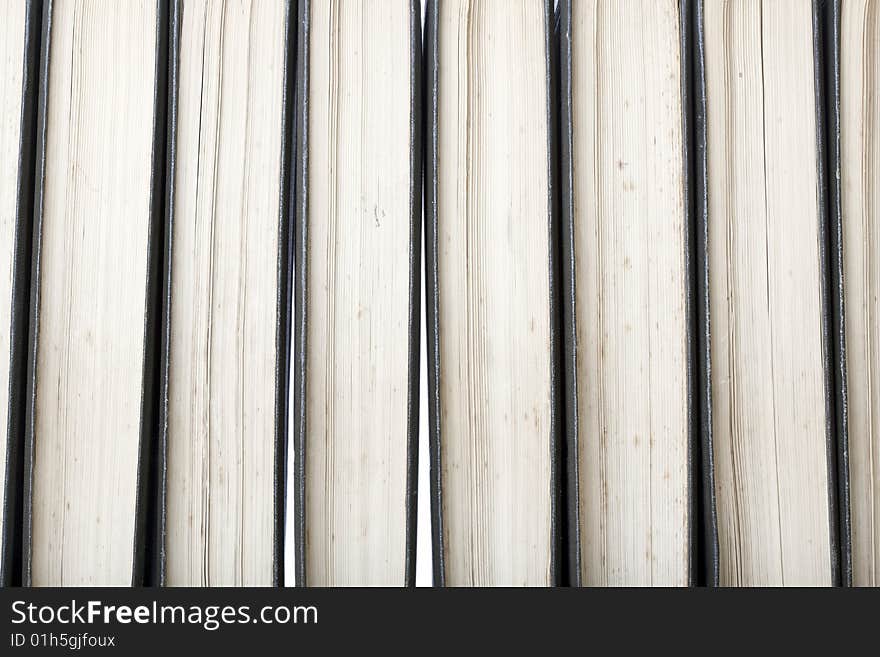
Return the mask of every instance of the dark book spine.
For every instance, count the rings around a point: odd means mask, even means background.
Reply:
[[[294,246],[294,324],[293,328],[294,426],[293,432],[294,470],[294,578],[297,586],[306,586],[305,544],[306,536],[305,484],[306,418],[306,367],[307,275],[308,202],[309,126],[308,97],[309,82],[310,0],[298,0],[298,18],[295,101],[296,99],[295,156],[293,189],[294,211],[293,242]]]
[[[44,205],[44,188],[46,165],[46,148],[49,53],[52,22],[52,0],[46,0],[43,7],[39,75],[37,119],[35,193],[34,207],[29,322],[29,336],[27,374],[26,415],[24,453],[22,545],[22,585],[31,586],[32,548],[32,497],[34,454],[34,429],[36,386],[36,349],[38,336],[39,308],[39,288],[42,224]]]
[[[689,336],[688,383],[690,438],[689,463],[690,498],[690,550],[689,561],[691,586],[717,586],[719,582],[719,554],[715,491],[711,380],[711,346],[708,249],[708,170],[706,89],[703,22],[703,0],[683,0],[681,7],[682,89],[685,187],[687,218],[688,317]]]
[[[168,93],[165,223],[163,251],[162,315],[159,382],[159,434],[156,442],[157,464],[151,486],[155,507],[153,518],[155,529],[152,535],[153,564],[149,584],[153,586],[164,586],[166,575],[166,542],[167,499],[166,495],[169,395],[171,316],[171,264],[172,242],[175,212],[175,190],[180,57],[181,0],[172,0],[168,49]]]
[[[16,204],[10,332],[10,353],[1,356],[9,358],[9,390],[8,407],[0,411],[7,414],[6,457],[5,487],[2,512],[4,516],[2,543],[0,558],[0,586],[21,586],[24,559],[21,527],[24,523],[25,439],[25,399],[27,395],[28,331],[30,299],[31,253],[32,249],[36,160],[37,108],[43,0],[26,0],[26,10],[23,61],[23,74]]]
[[[831,243],[830,275],[832,282],[832,335],[835,363],[835,384],[836,458],[838,506],[838,528],[841,582],[842,586],[852,586],[853,568],[848,435],[847,356],[845,333],[844,273],[843,250],[843,222],[841,176],[829,176],[829,191]],[[828,139],[828,172],[838,172],[841,167],[841,103],[840,99],[841,5],[840,0],[825,2],[826,12],[826,107]]]
[[[411,0],[409,8],[410,22],[410,169],[411,173],[409,191],[410,228],[409,253],[409,316],[408,320],[409,350],[408,357],[409,383],[407,395],[407,437],[405,582],[407,586],[414,587],[416,578],[418,468],[419,446],[421,306],[422,272],[423,140],[422,69],[422,11],[421,0]]]
[[[825,366],[826,419],[832,572],[832,581],[839,586],[852,586],[852,558],[849,487],[846,352],[844,302],[842,208],[841,202],[840,75],[840,0],[813,0],[813,15],[819,188],[818,192],[820,216],[820,256],[823,268],[823,342]]]
[[[293,237],[291,226],[291,214],[293,203],[292,171],[295,164],[294,136],[295,94],[295,84],[297,53],[297,0],[287,0],[285,18],[285,36],[284,79],[282,118],[282,145],[280,161],[280,191],[277,284],[278,288],[276,335],[275,433],[274,496],[274,542],[273,577],[275,586],[284,586],[285,576],[285,524],[287,491],[286,484],[289,420],[291,352],[291,331],[293,311],[292,285]]]
[[[162,316],[164,283],[163,256],[165,241],[166,163],[168,124],[168,84],[170,51],[169,35],[170,17],[170,0],[158,0],[156,19],[156,48],[150,206],[149,250],[146,289],[146,306],[143,343],[144,351],[138,484],[134,546],[132,586],[156,585],[161,576],[162,563],[161,518],[163,511],[151,493],[152,483],[157,479],[164,479],[165,465],[161,426],[159,422],[161,407],[160,384],[163,374],[161,340],[163,331]]]
[[[425,27],[425,95],[424,106],[426,110],[425,155],[425,187],[424,204],[425,228],[425,281],[428,382],[428,407],[430,478],[430,494],[433,585],[446,586],[444,520],[442,511],[441,416],[439,393],[440,360],[439,307],[439,285],[437,261],[439,248],[437,220],[438,208],[438,162],[439,140],[438,110],[439,104],[439,44],[438,37],[439,3],[435,0],[427,0]]]
[[[565,396],[563,390],[563,346],[561,342],[561,333],[563,313],[559,294],[560,290],[561,267],[559,254],[560,234],[560,198],[558,187],[560,168],[558,158],[559,128],[558,121],[558,56],[555,49],[554,27],[554,3],[549,0],[544,1],[545,64],[547,123],[547,156],[548,178],[547,202],[549,258],[550,362],[550,399],[551,417],[549,443],[551,472],[549,493],[551,505],[550,539],[551,543],[550,562],[551,586],[558,586],[564,583],[561,576],[565,568],[561,552],[563,547],[561,529],[566,525],[561,487],[562,477],[561,457],[564,444],[563,437]]]
[[[168,52],[167,132],[166,139],[164,233],[163,240],[161,332],[158,369],[159,387],[158,418],[158,435],[155,444],[154,469],[149,484],[153,507],[150,517],[152,529],[148,538],[151,557],[148,576],[145,583],[151,586],[164,586],[166,582],[167,459],[169,399],[170,347],[171,332],[172,244],[174,220],[176,214],[175,195],[179,82],[181,22],[182,16],[182,0],[171,0],[169,23]]]
[[[576,335],[575,252],[573,221],[574,214],[573,169],[572,165],[573,145],[572,48],[571,3],[564,0],[557,5],[556,33],[559,92],[560,194],[561,198],[561,295],[562,315],[564,400],[565,412],[565,440],[563,446],[564,533],[563,538],[567,556],[567,571],[564,584],[577,587],[581,585],[581,538],[579,516],[578,407]]]

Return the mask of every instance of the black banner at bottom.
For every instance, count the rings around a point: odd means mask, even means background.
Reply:
[[[790,651],[800,643],[814,650],[826,647],[839,652],[846,641],[868,636],[875,651],[880,590],[824,590],[494,589],[113,589],[13,589],[0,589],[2,628],[0,654],[9,656],[47,653],[170,654],[207,650],[221,654],[266,653],[347,648],[378,650],[403,648],[411,652],[449,650],[469,652],[479,645],[490,645],[494,653],[507,648],[551,650],[556,643],[567,649],[627,652],[638,649],[679,651],[702,646],[764,648],[775,637]]]

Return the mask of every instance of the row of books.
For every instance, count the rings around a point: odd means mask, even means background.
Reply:
[[[0,435],[4,435],[3,585],[413,585],[415,577],[421,355],[426,352],[433,579],[437,586],[877,585],[880,546],[880,0],[573,0],[359,0],[17,0],[0,5],[0,354]]]

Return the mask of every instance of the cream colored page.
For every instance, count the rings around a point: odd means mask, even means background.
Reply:
[[[722,585],[830,585],[831,569],[823,364],[819,218],[817,200],[817,163],[811,3],[798,0],[739,2],[708,0],[705,5],[705,33],[708,97],[709,208],[709,247],[716,487],[720,550],[720,576]]]
[[[876,0],[844,0],[841,5],[841,99],[842,191],[844,243],[846,328],[848,371],[850,495],[852,530],[853,583],[858,586],[880,586],[880,254],[880,98],[880,3]]]
[[[172,585],[205,586],[264,586],[273,584],[274,528],[275,390],[277,287],[282,94],[284,85],[284,27],[286,3],[281,0],[185,0],[182,5],[179,104],[173,252],[167,495],[167,582]]]
[[[408,363],[409,337],[411,134],[409,0],[364,0],[360,2],[312,1],[310,5],[309,172],[308,219],[306,473],[306,583],[318,586],[369,585],[401,586],[405,583]]]
[[[54,0],[49,73],[44,212],[42,230],[39,340],[37,345],[32,574],[34,585],[130,585],[132,573],[143,363],[143,351],[156,48],[156,1]]]
[[[572,3],[574,230],[576,270],[578,412],[582,582],[590,586],[683,586],[688,584],[688,458],[685,233],[682,145],[681,62],[678,1],[646,2],[631,0],[580,0]]]
[[[1,490],[5,492],[6,453],[9,379],[13,267],[15,236],[16,206],[19,179],[18,169],[21,134],[20,130],[22,105],[24,41],[25,33],[25,2],[17,1],[0,2],[0,165],[2,169],[0,173],[0,480]],[[5,514],[0,513],[0,523],[5,523]],[[0,525],[0,536],[4,528]]]
[[[543,1],[510,2],[506,0],[446,0],[440,4],[439,25],[440,80],[438,198],[440,379],[443,510],[447,585],[551,585],[550,447],[551,415],[547,175],[547,103]]]

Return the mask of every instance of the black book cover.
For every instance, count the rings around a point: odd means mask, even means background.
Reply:
[[[825,237],[820,249],[824,271],[823,284],[823,324],[827,426],[827,442],[831,528],[832,580],[836,586],[852,586],[852,556],[849,489],[847,391],[843,259],[843,223],[841,197],[840,76],[840,0],[813,0],[813,12],[820,215],[821,233]]]
[[[5,490],[3,508],[4,519],[0,565],[0,586],[19,586],[22,582],[23,548],[21,529],[23,523],[24,505],[23,493],[25,470],[25,398],[27,394],[27,363],[30,292],[32,230],[34,203],[34,179],[37,153],[36,147],[38,79],[43,4],[43,0],[26,0],[26,12],[23,63],[23,75],[16,208],[10,338],[10,353],[0,356],[9,359],[9,392],[8,407],[0,410],[7,415]]]

